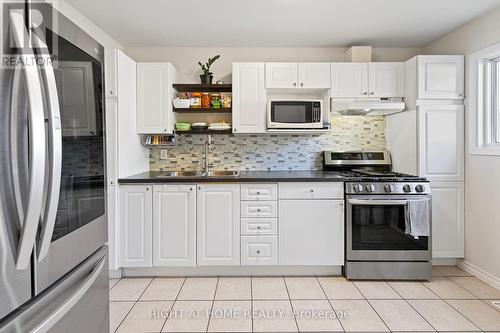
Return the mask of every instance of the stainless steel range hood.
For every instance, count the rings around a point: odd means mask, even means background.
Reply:
[[[405,104],[402,98],[333,98],[331,101],[331,106],[332,112],[344,115],[386,115],[400,112],[405,110]]]

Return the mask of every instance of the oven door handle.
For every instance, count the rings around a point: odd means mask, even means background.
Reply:
[[[409,201],[407,200],[403,200],[389,199],[385,200],[379,199],[365,199],[367,200],[359,199],[348,199],[348,203],[352,205],[404,205]]]

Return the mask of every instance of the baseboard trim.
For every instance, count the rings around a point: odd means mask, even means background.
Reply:
[[[500,278],[493,275],[476,266],[465,260],[458,260],[457,265],[460,268],[467,272],[472,274],[481,280],[490,285],[498,289],[500,289]]]
[[[109,271],[109,278],[121,278],[122,276],[122,274],[121,269],[115,269],[117,270],[111,269]]]

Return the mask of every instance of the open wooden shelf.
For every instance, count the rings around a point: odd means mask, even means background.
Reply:
[[[201,113],[230,113],[232,112],[232,108],[177,108],[173,107],[173,112],[182,113],[190,113],[194,114]]]
[[[175,130],[174,133],[180,135],[206,135],[210,134],[215,135],[232,135],[232,129],[224,130],[210,130],[206,129],[208,130],[195,130],[181,131]]]
[[[177,90],[179,92],[232,92],[232,84],[173,84],[173,88]]]

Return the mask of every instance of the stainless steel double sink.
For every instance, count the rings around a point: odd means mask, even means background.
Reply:
[[[225,178],[223,177],[231,178],[235,178],[239,177],[240,173],[239,171],[233,171],[221,170],[219,171],[210,171],[206,172],[190,171],[182,171],[164,172],[157,176],[159,178],[171,178],[175,177],[180,178],[197,178],[202,177]]]

